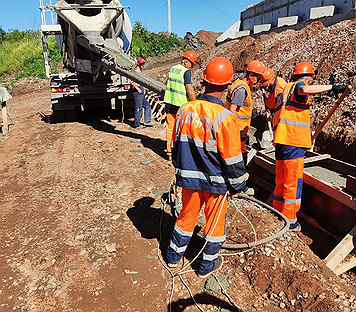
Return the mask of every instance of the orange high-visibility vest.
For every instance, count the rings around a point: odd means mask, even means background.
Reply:
[[[277,100],[278,97],[283,95],[283,92],[287,84],[287,83],[284,79],[280,77],[276,77],[275,81],[272,87],[272,90],[265,103],[266,106],[273,114],[278,107]]]
[[[231,102],[231,97],[234,91],[240,88],[244,88],[246,91],[247,95],[243,107],[240,107],[239,111],[237,113],[239,119],[240,125],[240,129],[242,130],[250,126],[251,122],[253,106],[254,103],[251,89],[249,86],[246,81],[238,79],[231,84],[228,89],[227,100],[229,102]]]
[[[310,109],[311,99],[309,96],[304,103],[298,102],[294,94],[294,90],[297,83],[303,80],[298,80],[300,81],[288,83],[283,93],[283,103],[273,119],[273,128],[275,129],[274,138],[274,143],[304,148],[309,148],[312,146],[311,127],[311,113]]]

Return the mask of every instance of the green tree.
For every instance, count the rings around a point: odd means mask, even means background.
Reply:
[[[156,56],[164,54],[174,49],[181,49],[185,48],[185,42],[174,34],[170,36],[164,33],[155,33],[148,31],[140,22],[136,22],[133,29],[133,34],[132,53],[135,58],[140,56],[145,57],[152,56]]]

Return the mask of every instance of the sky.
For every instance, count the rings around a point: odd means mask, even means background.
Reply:
[[[243,10],[249,5],[259,2],[258,0],[172,0],[173,10],[173,32],[182,37],[188,31],[195,33],[200,30],[223,32],[232,24],[239,19],[240,13]],[[40,24],[39,0],[0,0],[1,4],[0,15],[0,27],[7,31],[13,29],[25,30],[30,29],[38,29]],[[133,22],[140,21],[151,31],[158,32],[167,30],[167,0],[122,0],[123,5],[129,7],[128,12]],[[52,0],[53,4],[57,0]]]

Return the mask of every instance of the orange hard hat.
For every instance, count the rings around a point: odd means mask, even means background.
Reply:
[[[183,59],[187,59],[188,60],[194,65],[198,63],[198,57],[197,53],[196,53],[193,51],[187,51],[182,55]]]
[[[264,72],[266,67],[265,67],[263,63],[257,60],[252,60],[254,61],[249,62],[246,67],[246,71],[249,72],[261,75],[263,75]]]
[[[232,63],[227,59],[223,57],[215,57],[217,58],[213,58],[207,66],[204,72],[203,76],[203,80],[213,85],[226,85],[232,82],[234,72]]]
[[[265,70],[263,74],[262,73],[262,78],[264,82],[268,82],[273,81],[275,77],[275,73],[273,69],[271,68],[265,68]]]
[[[314,75],[315,75],[315,70],[312,64],[308,62],[303,62],[298,64],[297,64],[293,72],[293,76]]]
[[[141,57],[140,56],[137,60],[137,65],[144,65],[145,63],[145,59]]]

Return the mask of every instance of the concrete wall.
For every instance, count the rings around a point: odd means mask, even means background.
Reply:
[[[272,24],[272,27],[277,27],[278,23],[278,18],[289,16],[299,16],[299,22],[303,22],[309,20],[310,14],[310,9],[314,7],[333,5],[335,6],[335,14],[344,14],[356,7],[355,6],[355,0],[265,0],[252,7],[247,9],[241,13],[241,30],[253,29],[254,25],[265,24]]]

